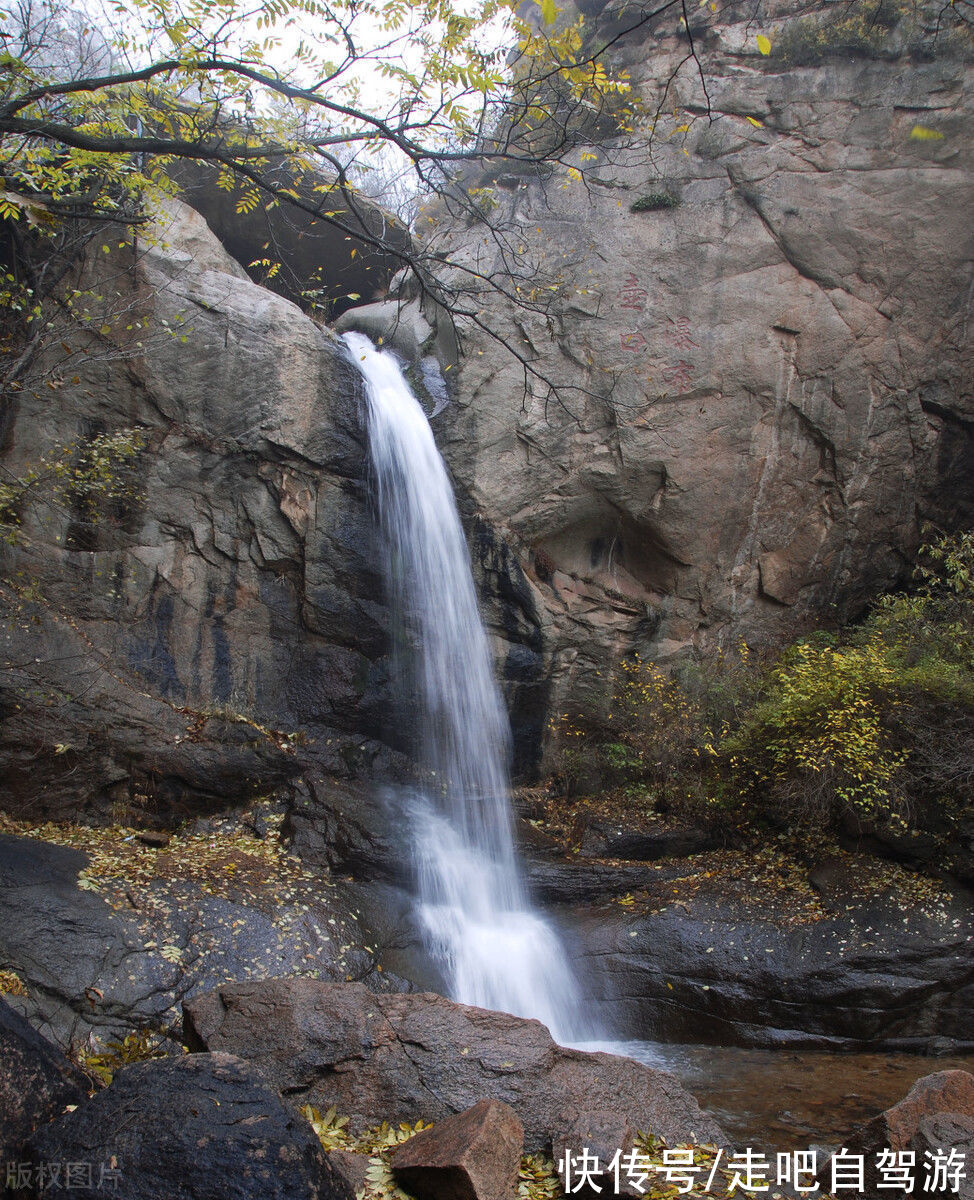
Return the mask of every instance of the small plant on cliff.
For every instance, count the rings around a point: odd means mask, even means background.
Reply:
[[[640,196],[630,205],[630,212],[639,213],[676,208],[680,203],[679,198],[666,191],[654,191]]]

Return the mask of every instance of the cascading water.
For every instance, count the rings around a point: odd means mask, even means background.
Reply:
[[[515,850],[508,791],[509,723],[493,673],[487,637],[478,610],[468,552],[447,472],[426,417],[392,354],[378,351],[364,335],[349,332],[344,338],[366,383],[371,465],[375,480],[389,600],[401,628],[394,654],[398,681],[414,710],[422,783],[406,803],[415,858],[418,913],[432,953],[441,965],[453,1000],[540,1019],[561,1042],[586,1036],[576,982],[557,933],[530,905]]]

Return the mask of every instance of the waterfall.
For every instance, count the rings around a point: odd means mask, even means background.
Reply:
[[[423,409],[411,391],[394,356],[377,350],[363,334],[347,333],[344,338],[365,381],[370,454],[384,554],[385,582],[396,625],[394,669],[415,730],[415,756],[421,777],[405,803],[415,866],[417,914],[429,948],[442,970],[453,1000],[541,1020],[559,1041],[584,1036],[577,985],[559,936],[530,903],[514,844],[509,795],[510,728],[494,675],[487,636],[479,614],[470,561],[450,481]]]

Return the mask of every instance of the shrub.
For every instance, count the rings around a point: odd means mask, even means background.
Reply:
[[[637,213],[675,208],[680,204],[679,198],[665,191],[655,191],[643,195],[637,198],[630,207],[630,212]]]
[[[563,782],[569,792],[614,787],[660,811],[695,811],[751,823],[765,820],[827,830],[851,823],[909,850],[925,842],[927,856],[941,850],[940,863],[956,870],[963,860],[963,833],[974,813],[974,532],[939,538],[921,551],[913,594],[880,596],[866,621],[837,633],[821,632],[790,645],[767,665],[755,661],[746,646],[702,664],[686,664],[674,676],[635,656],[620,664],[607,713],[599,719],[565,718],[559,723]]]
[[[962,822],[970,817],[974,764],[974,534],[942,537],[922,550],[914,595],[881,596],[868,620],[841,636],[818,635],[789,647],[769,673],[763,696],[721,746],[721,765],[756,812],[829,825],[851,815],[874,829],[934,836],[948,852]]]

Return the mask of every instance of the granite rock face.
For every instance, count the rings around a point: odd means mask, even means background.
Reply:
[[[174,205],[157,244],[119,252],[120,268],[105,285],[107,350],[93,333],[76,353],[77,372],[46,398],[23,392],[4,410],[3,465],[14,476],[71,446],[84,455],[94,438],[135,428],[144,444],[127,465],[127,493],[90,516],[77,495],[43,493],[23,511],[19,545],[1,548],[4,586],[3,723],[0,732],[0,801],[13,811],[171,806],[185,810],[285,778],[296,767],[296,748],[341,775],[382,755],[384,656],[388,622],[373,561],[357,374],[338,340],[284,299],[249,281],[192,209]],[[144,323],[139,334],[119,328],[119,311]]]
[[[531,286],[552,288],[548,312],[531,314],[482,296],[488,318],[543,376],[527,389],[521,363],[475,329],[467,332],[454,405],[439,417],[438,435],[469,506],[488,521],[520,569],[537,630],[535,679],[549,678],[554,712],[600,689],[599,679],[628,651],[665,663],[694,649],[789,638],[822,618],[855,616],[875,592],[901,581],[926,519],[956,527],[974,513],[970,344],[964,332],[970,305],[971,114],[969,53],[950,38],[882,26],[882,43],[810,51],[812,22],[836,19],[770,2],[700,10],[693,26],[711,110],[674,19],[660,18],[626,35],[626,5],[581,4],[596,30],[619,37],[612,51],[653,114],[661,109],[651,158],[605,142],[593,144],[595,182],[583,185],[561,169],[545,180],[486,174],[470,183],[492,189],[498,221],[516,238]],[[499,266],[492,243],[442,217],[439,231],[459,261],[488,273]],[[772,38],[772,54],[762,57],[753,35],[762,30]]]

